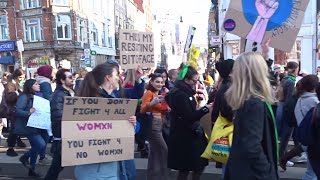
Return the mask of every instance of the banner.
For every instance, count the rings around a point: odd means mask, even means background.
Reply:
[[[42,129],[47,129],[45,130],[51,129],[51,121],[50,106],[50,102],[47,100],[43,98],[38,96],[34,96],[33,105],[34,110],[35,108],[35,112],[31,114],[28,120],[27,125],[28,127],[32,127]]]
[[[121,68],[126,69],[135,69],[139,63],[142,67],[151,68],[155,67],[154,54],[154,38],[153,33],[146,32],[142,32],[131,30],[121,29],[120,32],[119,44],[120,54],[120,60]]]
[[[62,122],[62,166],[70,166],[115,161],[134,159],[134,128],[132,124],[128,122],[129,117],[134,116],[137,104],[137,100],[125,99],[90,98],[75,97],[65,97],[64,104]]]
[[[285,51],[290,52],[294,44],[300,28],[304,18],[304,16],[309,0],[302,1],[300,0],[231,0],[223,25],[224,30],[231,33],[260,44],[264,43],[269,39],[271,39],[270,46],[271,47]]]

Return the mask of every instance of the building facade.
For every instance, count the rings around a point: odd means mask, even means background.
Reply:
[[[8,30],[3,29],[10,36],[8,40],[15,41],[23,39],[24,50],[22,53],[22,63],[28,68],[36,68],[44,64],[50,64],[55,67],[59,67],[59,62],[63,60],[69,61],[73,70],[77,70],[82,67],[93,66],[115,56],[114,23],[114,7],[113,2],[100,0],[87,1],[85,0],[54,0],[50,1],[44,0],[15,0],[6,2],[6,7],[2,8],[3,25],[5,22],[5,13],[7,18]],[[19,55],[16,51],[14,54],[17,64],[21,62]],[[5,66],[3,70],[12,70]]]

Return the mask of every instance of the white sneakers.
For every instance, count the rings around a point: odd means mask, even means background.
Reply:
[[[294,166],[294,163],[290,161],[287,161],[286,165],[287,167],[291,167]]]
[[[294,162],[299,163],[306,163],[308,158],[307,159],[307,155],[304,151],[299,158],[299,156],[298,156],[294,158],[293,159]]]

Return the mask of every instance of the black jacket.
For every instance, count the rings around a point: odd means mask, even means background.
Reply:
[[[267,107],[263,101],[257,98],[249,98],[238,111],[237,110],[234,122],[234,131],[232,147],[231,146],[230,154],[226,168],[225,176],[224,180],[275,180],[279,179],[278,176],[276,148],[275,127],[269,111]]]
[[[320,163],[320,104],[317,105],[317,110],[315,119],[313,123],[313,135],[315,138],[315,143],[309,146],[308,147],[308,155],[310,160],[316,162]]]
[[[168,167],[172,169],[186,171],[197,171],[201,170],[208,165],[208,161],[200,157],[206,148],[207,142],[203,132],[202,133],[200,129],[199,122],[201,117],[208,113],[208,108],[203,108],[199,110],[196,109],[196,101],[194,97],[195,93],[190,86],[186,84],[182,81],[179,81],[174,88],[168,92],[165,98],[167,102],[171,109],[170,116],[171,114],[171,121],[170,134],[168,140]]]
[[[53,136],[57,138],[61,138],[61,123],[63,111],[64,99],[65,96],[71,96],[70,92],[64,88],[63,89],[62,85],[57,85],[57,86],[51,97],[50,101],[51,113],[52,130]]]
[[[212,122],[215,122],[219,115],[219,113],[229,121],[232,122],[233,117],[233,113],[232,109],[228,104],[225,98],[225,94],[228,89],[230,85],[230,81],[227,79],[223,81],[218,91],[216,92],[214,101],[212,113],[211,118]]]

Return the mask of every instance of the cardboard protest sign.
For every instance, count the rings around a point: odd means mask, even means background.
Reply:
[[[33,104],[33,108],[35,108],[35,112],[31,114],[28,120],[27,125],[28,127],[32,127],[42,129],[51,129],[51,121],[50,106],[50,102],[47,100],[43,98],[38,96],[34,96]]]
[[[135,69],[139,63],[142,67],[151,67],[149,68],[155,67],[154,54],[154,38],[153,33],[146,32],[142,32],[131,30],[121,29],[120,32],[119,36],[120,60],[121,67],[124,69]]]
[[[137,100],[127,99],[118,99],[114,98],[110,99],[104,98],[97,98],[91,97],[93,98],[71,97],[65,97],[63,112],[63,118],[62,116],[63,121],[83,121],[94,120],[98,121],[105,120],[116,120],[123,119],[128,120],[130,116],[134,116],[137,103]]]
[[[271,47],[285,51],[290,52],[295,42],[298,33],[304,18],[304,14],[306,10],[309,0],[302,1],[300,0],[231,0],[223,25],[224,30],[228,32],[258,43],[259,44],[266,42],[269,38],[271,39],[270,44]]]
[[[132,124],[128,122],[129,117],[134,116],[137,104],[137,100],[125,99],[88,98],[76,97],[65,97],[64,104],[62,122],[62,166],[68,166],[106,162],[133,159],[134,157],[134,128]]]
[[[97,163],[106,162],[126,160],[130,159],[134,159],[134,136],[130,137],[112,138],[107,137],[103,138],[95,138],[95,137],[87,139],[62,139],[62,166],[71,166],[76,165]]]

